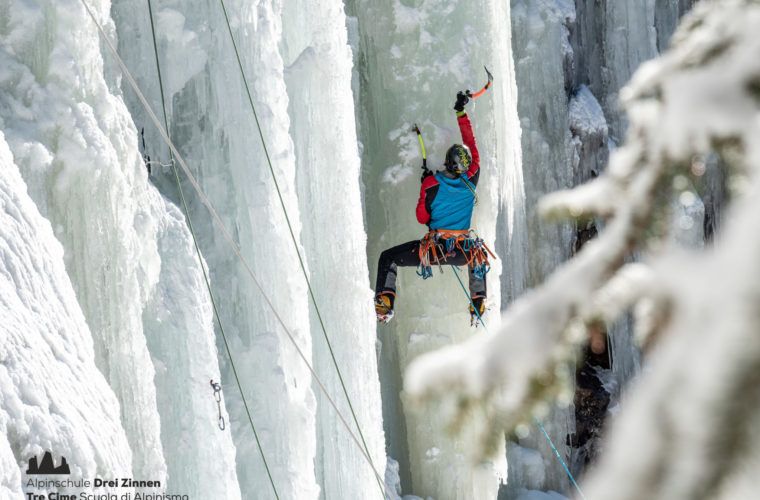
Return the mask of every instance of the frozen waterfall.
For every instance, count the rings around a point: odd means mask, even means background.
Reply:
[[[404,0],[224,0],[55,0],[6,0],[0,3],[0,499],[47,493],[146,493],[235,500],[275,498],[306,500],[383,498],[382,487],[391,489],[395,499],[564,499],[574,492],[566,473],[537,427],[523,424],[507,437],[491,423],[499,411],[475,407],[460,434],[451,433],[445,417],[457,409],[446,401],[417,406],[403,391],[409,365],[433,351],[491,337],[502,327],[502,313],[543,283],[577,251],[582,231],[601,228],[599,221],[543,222],[537,209],[540,198],[600,176],[627,131],[628,119],[618,108],[621,90],[641,64],[667,49],[678,20],[695,0],[530,0],[459,2]],[[493,86],[467,106],[481,154],[481,174],[472,227],[498,255],[488,275],[487,327],[470,328],[467,298],[451,267],[423,281],[410,268],[400,271],[394,322],[377,327],[372,307],[376,262],[383,249],[422,236],[427,230],[414,219],[422,160],[413,125],[421,127],[431,169],[439,169],[448,145],[460,141],[453,105],[457,90],[479,90],[486,81],[485,65],[495,77]],[[176,182],[170,151],[86,13],[86,2],[163,124],[165,109],[169,135],[267,296],[262,295],[183,171]],[[71,481],[132,477],[161,483],[155,488],[38,485],[26,471],[29,460],[48,451],[71,466]],[[576,428],[572,394],[563,391],[541,407],[540,416],[559,453],[582,476],[584,456],[569,446]],[[628,320],[606,326],[614,367],[605,379],[615,398],[641,365]],[[695,247],[705,239],[700,225],[677,225],[721,209],[688,185],[690,196],[672,201],[679,242]],[[223,389],[218,405],[208,380],[221,381]],[[474,450],[489,447],[489,457],[472,462]],[[279,320],[291,334],[310,366],[303,362]],[[180,198],[184,197],[197,241],[192,235]],[[540,362],[544,353],[529,353],[523,362]],[[572,386],[572,363],[560,370]]]

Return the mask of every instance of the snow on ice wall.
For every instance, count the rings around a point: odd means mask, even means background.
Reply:
[[[109,91],[104,77],[97,32],[80,3],[73,0],[43,4],[16,0],[9,5],[2,40],[2,101],[0,111],[8,143],[41,213],[51,221],[57,238],[64,244],[66,266],[94,339],[96,361],[121,403],[121,417],[133,454],[134,475],[165,480],[165,465],[159,436],[160,428],[154,384],[137,381],[154,379],[142,325],[142,306],[157,279],[160,263],[155,240],[155,222],[151,216],[149,190],[136,146],[134,127],[123,103]],[[106,23],[108,3],[94,3],[98,17]]]
[[[382,249],[423,236],[427,228],[418,224],[413,213],[419,195],[421,156],[418,141],[411,129],[416,122],[422,131],[431,169],[440,169],[447,147],[461,141],[453,107],[457,90],[477,90],[486,83],[485,64],[495,74],[494,88],[467,107],[481,153],[482,169],[473,225],[493,248],[500,192],[509,181],[514,181],[519,155],[519,137],[511,56],[508,6],[503,3],[477,2],[457,6],[443,1],[412,6],[400,1],[376,2],[348,2],[349,12],[358,18],[360,75],[361,79],[359,105],[368,238],[368,255],[373,283],[377,260]],[[456,343],[476,333],[469,326],[468,301],[450,268],[423,283],[412,268],[400,269],[395,316],[391,325],[378,328],[382,345],[381,372],[384,388],[384,420],[390,455],[399,461],[404,490],[442,500],[452,498],[495,498],[499,479],[505,480],[503,447],[493,463],[484,463],[472,468],[462,441],[452,440],[438,423],[439,408],[428,408],[416,413],[413,408],[403,406],[398,397],[404,369],[415,356],[438,347]],[[485,317],[490,329],[498,326],[500,260],[496,260],[489,276],[489,314]]]
[[[340,1],[305,4],[287,0],[283,6],[283,37],[280,47],[287,69],[285,73],[289,100],[290,130],[295,146],[297,189],[303,224],[302,238],[310,271],[311,284],[330,341],[375,467],[382,478],[385,473],[385,453],[379,381],[377,367],[375,324],[366,258],[366,241],[359,185],[360,165],[355,127],[355,112],[351,84],[353,56],[347,44],[346,18]],[[373,498],[380,495],[372,470],[320,391],[315,390],[319,401],[317,419],[318,453],[315,462],[324,498]],[[354,432],[358,435],[321,330],[320,321],[312,307],[311,319],[315,367]]]
[[[200,271],[188,231],[180,228],[182,219],[149,184],[137,148],[137,132],[120,97],[116,79],[106,82],[96,29],[79,2],[60,2],[39,7],[26,2],[13,2],[2,33],[1,118],[11,150],[27,182],[31,196],[51,222],[64,247],[67,269],[93,336],[96,362],[119,398],[122,420],[132,451],[134,477],[167,481],[163,447],[170,472],[169,487],[190,494],[221,494],[232,499],[240,496],[232,469],[235,451],[229,439],[223,436],[206,444],[198,438],[212,436],[216,428],[215,404],[211,400],[208,378],[219,378],[206,293],[200,282]],[[106,3],[92,3],[100,19],[110,31]],[[148,335],[151,355],[164,371],[155,377],[145,335]],[[70,398],[69,393],[60,393],[58,405]],[[193,369],[193,377],[181,377],[183,370]],[[175,291],[178,281],[192,288]],[[163,403],[157,408],[156,393]]]
[[[119,402],[96,365],[92,338],[64,265],[64,250],[55,237],[49,222],[42,217],[30,197],[3,134],[0,133],[0,282],[0,431],[0,499],[26,498],[25,492],[43,493],[57,491],[79,495],[79,489],[27,488],[25,472],[30,458],[36,455],[40,459],[45,451],[52,451],[56,465],[66,456],[73,480],[96,477],[132,477],[132,454],[119,418]]]
[[[572,227],[568,224],[544,223],[538,217],[537,200],[546,193],[570,187],[573,179],[573,150],[568,107],[568,98],[563,69],[570,50],[567,39],[567,29],[564,25],[565,19],[574,16],[574,8],[556,0],[512,2],[513,48],[515,52],[515,70],[518,89],[518,113],[520,117],[524,184],[528,242],[522,257],[527,258],[528,268],[527,288],[539,283],[559,264],[568,258]]]
[[[162,429],[161,437],[168,468],[167,492],[188,492],[200,497],[241,498],[235,466],[235,449],[229,429],[229,418],[222,400],[222,413],[228,429],[222,432],[218,427],[218,411],[208,380],[220,381],[219,368],[210,299],[190,233],[180,209],[165,200],[160,205],[154,204],[154,216],[157,222],[157,248],[162,260],[159,281],[143,312],[143,322],[156,371],[156,389]],[[117,22],[124,8],[144,24],[117,23],[117,29],[123,44],[132,48],[121,52],[126,56],[145,50],[152,54],[152,41],[148,33],[139,38],[139,29],[150,25],[147,4],[141,3],[137,6],[119,1],[111,10]],[[133,74],[145,93],[158,92],[158,82],[155,76],[155,61],[147,57],[152,64],[144,63]],[[184,48],[196,39],[192,35],[171,29],[177,25],[177,18],[167,14],[170,26],[164,33],[182,40]],[[147,127],[146,115],[142,109],[133,106],[130,110],[140,124]],[[176,72],[167,77],[167,87],[174,88],[178,85]],[[194,57],[193,64],[186,65],[186,71],[205,61],[205,57]],[[160,147],[149,151],[156,160],[162,160]],[[225,386],[231,396],[235,396],[234,385]],[[126,89],[125,97],[135,98],[131,89]],[[197,52],[186,52],[198,56]]]

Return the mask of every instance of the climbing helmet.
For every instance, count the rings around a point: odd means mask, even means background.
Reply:
[[[454,144],[447,151],[444,165],[447,171],[456,174],[461,174],[467,171],[471,164],[471,155],[468,147],[464,145]]]

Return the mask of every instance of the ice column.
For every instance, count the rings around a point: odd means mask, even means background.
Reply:
[[[513,48],[515,52],[516,79],[519,91],[518,108],[522,133],[522,168],[525,190],[526,223],[525,232],[525,246],[521,248],[513,247],[512,259],[522,259],[527,270],[524,288],[520,289],[513,283],[503,283],[513,297],[519,296],[527,288],[541,283],[570,255],[574,224],[543,223],[538,214],[538,200],[547,193],[571,187],[574,179],[573,168],[578,162],[570,129],[571,119],[568,107],[569,86],[573,83],[567,80],[566,67],[572,63],[572,53],[568,40],[567,22],[575,19],[575,11],[571,2],[549,0],[545,1],[512,1]],[[553,451],[535,422],[529,421],[520,435],[519,444],[538,450],[544,459],[540,483],[535,480],[536,475],[524,474],[525,464],[522,459],[526,454],[524,448],[509,446],[510,478],[507,491],[514,492],[525,487],[566,492],[569,485],[564,469],[554,456]],[[565,437],[575,429],[573,407],[565,403],[540,416],[542,423],[563,457],[569,457]],[[523,476],[532,478],[531,482],[523,482]]]
[[[419,195],[421,154],[412,125],[417,122],[424,136],[430,168],[440,169],[447,147],[461,140],[453,108],[457,90],[477,90],[486,83],[485,64],[496,78],[493,89],[467,107],[481,152],[481,174],[473,226],[492,248],[496,237],[496,221],[500,196],[509,179],[514,180],[519,156],[519,136],[512,65],[508,6],[502,2],[453,5],[447,2],[430,2],[414,7],[398,1],[373,2],[361,1],[349,3],[350,14],[358,16],[361,84],[360,115],[368,238],[368,256],[373,284],[377,260],[382,249],[423,236],[427,228],[418,224],[413,213]],[[378,330],[382,345],[381,367],[385,426],[391,456],[399,461],[401,478],[405,491],[442,500],[457,498],[495,498],[499,480],[506,476],[502,453],[490,462],[471,467],[464,444],[468,441],[467,431],[457,439],[447,434],[439,423],[438,408],[428,407],[419,411],[401,404],[398,392],[405,367],[419,354],[463,340],[476,333],[469,326],[468,301],[450,267],[425,282],[417,277],[413,268],[400,269],[394,323]],[[496,260],[489,276],[488,328],[498,327],[500,260]],[[520,200],[512,198],[518,213]]]
[[[289,98],[290,128],[295,147],[298,196],[304,225],[302,236],[311,275],[311,285],[329,338],[376,470],[382,478],[385,473],[385,454],[372,296],[367,278],[366,241],[359,185],[360,165],[357,143],[353,97],[351,87],[352,54],[347,44],[346,22],[342,1],[332,1],[304,5],[300,2],[286,1],[283,7],[283,38],[280,46],[287,69],[285,74]],[[317,426],[318,452],[316,462],[318,479],[323,489],[323,498],[383,498],[373,471],[321,392],[315,388],[318,400]],[[315,367],[354,433],[360,438],[335,370],[319,319],[312,307],[311,322],[314,347]]]
[[[192,169],[201,186],[307,358],[311,358],[311,341],[306,287],[248,101],[220,3],[200,1],[162,1],[153,3],[172,139]],[[316,448],[315,418],[316,404],[308,370],[253,283],[187,182],[182,184],[209,268],[213,287],[240,381],[280,498],[315,499],[319,493],[314,471]],[[300,215],[296,198],[293,144],[289,137],[288,101],[278,44],[281,40],[281,4],[273,1],[248,2],[232,0],[225,2],[270,156],[296,238],[300,235]],[[272,498],[271,488],[242,401],[234,389],[235,382],[224,346],[218,334],[222,376],[236,450],[241,493],[246,498]],[[134,68],[139,68],[148,86],[153,85],[152,105],[160,111],[149,28],[144,15],[124,11],[117,18],[129,21],[133,36],[119,45]],[[172,199],[178,198],[169,171],[158,166],[151,177]],[[146,141],[161,161],[169,160],[154,129],[146,124]],[[131,10],[146,9],[143,2],[135,2]]]
[[[39,461],[46,450],[52,452],[56,466],[64,456],[71,470],[71,480],[95,477],[132,477],[132,456],[125,432],[119,420],[119,402],[96,365],[92,338],[64,265],[64,250],[55,237],[49,222],[42,217],[29,195],[4,137],[0,131],[0,230],[0,498],[26,498],[25,493],[43,494],[55,491],[78,496],[82,488],[60,489],[27,487],[25,482],[33,477],[25,475],[29,459],[36,456]]]
[[[618,103],[620,90],[628,81],[640,64],[658,55],[658,43],[663,46],[669,38],[666,28],[672,30],[675,26],[674,5],[677,11],[682,4],[685,11],[691,2],[687,0],[648,0],[637,2],[626,2],[586,0],[580,0],[576,2],[577,16],[577,26],[570,39],[575,51],[575,70],[577,83],[586,83],[592,92],[599,100],[610,125],[610,137],[618,144],[624,136],[627,120],[622,114]],[[662,28],[658,34],[658,27]]]
[[[165,480],[165,466],[161,446],[153,367],[147,348],[142,323],[142,307],[157,280],[160,263],[155,240],[155,222],[150,213],[152,202],[143,166],[138,155],[132,121],[122,101],[108,90],[96,29],[79,1],[71,0],[41,4],[19,0],[11,3],[0,40],[3,73],[0,79],[0,119],[12,152],[40,212],[51,221],[55,234],[64,246],[66,267],[94,339],[95,361],[120,400],[121,419],[132,449],[134,476]],[[108,2],[94,1],[89,3],[110,32],[114,29],[108,18]]]
[[[209,380],[220,381],[214,333],[211,303],[192,239],[182,212],[170,202],[154,205],[163,209],[156,217],[158,221],[158,248],[162,261],[161,273],[154,294],[143,312],[143,316],[148,345],[156,370],[155,382],[161,423],[161,437],[167,464],[168,477],[166,491],[170,494],[184,494],[190,497],[235,500],[241,497],[235,466],[235,450],[229,428],[229,419],[223,401],[218,406]],[[234,400],[235,386],[230,384],[223,388],[222,395],[229,393]],[[219,422],[219,408],[224,422]]]

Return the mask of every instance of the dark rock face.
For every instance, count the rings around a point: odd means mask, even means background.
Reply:
[[[597,236],[598,232],[594,220],[590,219],[585,221],[578,221],[576,224],[576,237],[573,248],[573,255],[579,252],[583,245]]]
[[[606,351],[596,355],[589,346],[586,351],[584,361],[576,372],[576,392],[574,400],[575,408],[576,433],[568,437],[568,444],[575,449],[573,453],[573,463],[575,467],[582,469],[594,460],[600,451],[601,437],[604,420],[610,401],[610,395],[604,388],[597,374],[598,370],[607,370],[611,369],[608,355]]]
[[[660,53],[664,52],[669,46],[670,39],[682,15],[693,7],[697,0],[679,0],[675,2],[671,0],[656,0],[655,11],[657,14],[655,17],[655,25],[657,36],[657,48]]]
[[[597,373],[612,369],[612,359],[608,352],[607,333],[604,327],[598,325],[589,328],[590,339],[576,373],[576,390],[574,399],[576,432],[567,437],[567,444],[572,448],[571,467],[576,475],[580,476],[589,464],[593,462],[600,451],[603,425],[611,397],[604,387]],[[586,243],[597,236],[597,229],[593,219],[577,222],[573,253],[578,253]]]

